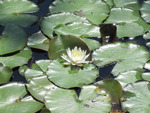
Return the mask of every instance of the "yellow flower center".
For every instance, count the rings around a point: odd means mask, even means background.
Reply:
[[[82,52],[78,51],[72,51],[72,55],[75,57],[82,56]]]

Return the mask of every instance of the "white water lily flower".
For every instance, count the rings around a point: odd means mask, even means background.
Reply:
[[[75,48],[71,50],[69,47],[66,51],[67,52],[67,56],[66,54],[61,54],[63,55],[61,57],[68,62],[63,63],[66,65],[70,65],[70,64],[79,66],[83,66],[84,63],[88,63],[91,61],[85,61],[89,56],[91,54],[87,54],[86,56],[86,52],[88,51],[84,50],[80,49],[82,48],[77,48],[77,45]]]

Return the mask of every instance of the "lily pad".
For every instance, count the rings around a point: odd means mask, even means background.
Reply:
[[[147,32],[147,33],[143,35],[143,38],[146,39],[150,39],[150,31]]]
[[[122,88],[120,84],[117,80],[111,79],[105,79],[102,81],[96,82],[95,85],[100,88],[104,89],[106,91],[110,94],[112,103],[115,104],[119,104],[120,103],[120,99],[122,95]]]
[[[133,1],[129,0],[113,0],[115,5],[115,7],[120,7],[125,8],[134,9],[135,10],[139,8],[139,4],[138,0],[131,0]]]
[[[33,34],[28,38],[28,43],[27,44],[29,47],[43,50],[48,51],[49,45],[49,39],[46,37],[40,32]]]
[[[36,21],[37,21],[38,18],[37,17],[30,14],[28,13],[32,13],[38,11],[39,9],[33,2],[26,0],[1,0],[0,7],[0,16],[1,14],[0,21],[0,25],[6,26],[5,25],[8,23],[13,23],[23,27],[26,27],[30,25]]]
[[[106,23],[126,23],[133,22],[139,19],[139,17],[135,15],[134,16],[134,11],[130,9],[124,8],[112,8],[109,16],[105,22]]]
[[[0,57],[0,62],[9,67],[12,68],[20,66],[22,66],[22,65],[27,63],[30,58],[31,58],[32,54],[31,50],[27,48],[25,48],[25,49],[14,55],[6,57]]]
[[[83,39],[85,43],[86,43],[90,50],[90,51],[95,49],[99,48],[101,44],[96,40],[85,38]]]
[[[52,112],[50,113],[108,113],[111,109],[111,104],[109,95],[103,90],[98,88],[98,87],[91,85],[90,86],[86,86],[82,87],[82,89],[79,97],[77,97],[77,95],[75,91],[73,90],[68,90],[59,88],[55,88],[48,92],[45,97],[45,104],[47,108]]]
[[[131,71],[124,72],[118,75],[115,79],[115,80],[119,81],[119,83],[123,86],[121,87],[125,87],[127,84],[136,82],[137,81],[142,80],[141,76],[141,72],[133,70]]]
[[[81,17],[78,16],[71,13],[58,13],[60,14],[55,14],[45,17],[41,20],[41,24],[40,24],[42,32],[50,38],[52,39],[54,38],[53,35],[54,30],[55,32],[55,27],[62,25],[64,25],[75,22],[84,22],[89,23],[85,18]]]
[[[102,46],[98,49],[95,51],[93,53],[92,57],[94,62],[97,66],[101,66],[114,62],[116,62],[116,64],[112,71],[112,75],[113,74],[116,76],[123,72],[130,71],[130,70],[139,69],[143,68],[144,64],[148,61],[150,56],[148,51],[142,46],[137,45],[132,43],[121,43],[117,42],[119,43],[110,44]]]
[[[43,101],[45,100],[43,100],[45,95],[47,92],[48,91],[55,86],[47,79],[47,76],[39,76],[41,77],[36,77],[32,78],[28,84],[27,83],[27,88],[28,90],[31,94],[33,96],[40,101],[44,102]]]
[[[144,30],[143,26],[138,25],[140,24],[134,23],[124,23],[126,24],[121,24],[118,26],[117,27],[117,34],[118,38],[127,37],[133,37],[137,36],[142,35],[144,34]]]
[[[17,26],[13,24],[7,24],[5,27],[5,28],[1,36],[0,37],[0,55],[2,55],[14,52],[22,49],[26,46],[27,40],[27,35],[24,30]]]
[[[142,73],[141,77],[146,81],[150,81],[150,73],[149,72],[145,72],[143,73]]]
[[[69,24],[65,25],[61,25],[55,28],[55,33],[58,34],[66,35],[70,35],[83,38],[88,37],[100,37],[99,28],[98,26],[92,25],[89,23],[77,22],[76,22]]]
[[[126,87],[124,89],[125,93],[124,96],[127,97],[125,101],[122,102],[123,109],[124,109],[130,112],[131,113],[141,113],[139,112],[148,113],[150,110],[150,106],[149,108],[150,102],[150,83],[148,82],[139,82],[131,84],[130,84]]]
[[[144,66],[144,68],[150,70],[150,61],[148,61]]]
[[[53,60],[60,58],[61,58],[62,53],[66,53],[66,49],[71,48],[69,49],[74,49],[75,46],[80,47],[81,47],[82,50],[86,50],[88,54],[89,52],[90,54],[90,51],[88,47],[85,42],[81,39],[77,37],[69,35],[61,35],[55,38],[51,41],[50,40],[50,44],[48,54],[50,59]]]
[[[34,100],[31,96],[25,96],[27,93],[25,87],[25,85],[20,83],[10,83],[5,85],[4,85],[0,87],[0,96],[1,94],[0,101],[0,112],[3,113],[34,113],[41,109],[43,106],[43,104]]]
[[[93,82],[94,82],[97,77],[99,73],[99,72],[94,65],[90,64],[85,65],[82,70],[80,69],[79,71],[75,72],[72,71],[70,65],[69,67],[65,67],[56,60],[54,61],[53,62],[49,64],[47,73],[48,77],[48,79],[54,83],[54,84],[64,88],[81,87],[85,84],[89,84]]]
[[[103,22],[103,20],[107,18],[109,11],[109,6],[104,2],[100,0],[81,0],[83,1],[79,0],[70,0],[68,3],[68,0],[55,0],[51,6],[50,5],[50,9],[51,13],[68,12],[75,13],[77,15],[86,17],[88,21],[89,20],[92,23],[98,25]]]
[[[144,20],[149,23],[150,23],[150,9],[149,11],[150,5],[150,1],[148,0],[146,1],[144,1],[140,10],[141,11],[141,15]]]
[[[33,64],[32,64],[31,68],[24,66],[21,68],[20,69],[20,73],[24,75],[28,82],[29,81],[32,79],[36,77],[40,77],[41,76],[46,75],[46,71],[48,68],[49,63],[50,65],[50,60],[39,60],[37,61]]]
[[[51,113],[47,108],[43,108],[40,113]]]
[[[11,76],[13,72],[9,67],[4,65],[1,63],[0,64],[0,84],[7,83],[11,77]]]

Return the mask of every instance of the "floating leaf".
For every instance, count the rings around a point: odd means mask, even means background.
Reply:
[[[150,73],[149,72],[146,72],[142,73],[141,77],[145,80],[148,81],[150,81]]]
[[[144,68],[150,70],[150,61],[148,61],[144,66]]]
[[[6,25],[8,23],[13,23],[19,25],[23,27],[26,27],[30,25],[35,22],[38,18],[37,17],[30,14],[31,15],[27,14],[30,13],[38,11],[39,9],[35,4],[30,1],[26,0],[1,0],[0,3],[1,1],[0,6],[0,25]]]
[[[147,33],[143,35],[143,38],[146,39],[150,39],[150,31],[147,32]]]
[[[66,35],[70,35],[83,38],[88,37],[100,37],[99,28],[98,26],[92,25],[89,23],[77,22],[75,22],[73,23],[65,25],[62,25],[55,28],[55,33],[58,34]]]
[[[112,71],[112,73],[116,76],[120,73],[132,70],[137,69],[143,68],[143,65],[148,61],[150,56],[149,55],[148,51],[142,46],[136,45],[137,44],[127,43],[113,43],[115,44],[110,44],[102,46],[100,48],[93,52],[93,59],[94,63],[98,66],[102,66],[113,62],[117,62],[115,66]]]
[[[46,74],[46,70],[48,69],[48,65],[50,64],[50,60],[39,60],[34,63],[36,64],[32,64],[32,67],[31,68],[25,67],[23,66],[20,70],[20,71],[25,77],[28,81],[29,81],[34,78],[37,77],[38,77],[42,76]]]
[[[118,38],[127,37],[133,37],[138,36],[144,34],[144,28],[136,23],[124,23],[126,24],[121,24],[118,26],[117,27],[117,34]]]
[[[82,50],[87,50],[87,53],[91,52],[90,51],[88,47],[85,42],[81,39],[74,36],[66,35],[61,35],[55,38],[50,42],[49,51],[48,50],[49,57],[51,60],[55,60],[56,59],[61,58],[62,53],[66,53],[66,49],[71,48],[69,49],[74,49],[75,46],[80,47],[81,47]]]
[[[85,43],[86,43],[90,50],[93,50],[99,48],[100,44],[98,41],[91,39],[85,38],[83,39]]]
[[[104,0],[110,7],[111,8],[112,8],[114,4],[114,0]]]
[[[110,94],[113,104],[119,104],[121,96],[122,96],[122,88],[120,84],[117,80],[109,79],[103,79],[105,80],[96,83],[94,84],[100,88],[104,89],[105,90]]]
[[[133,71],[130,71],[124,72],[118,75],[115,79],[115,80],[119,81],[119,83],[123,86],[121,87],[125,87],[127,84],[136,82],[137,81],[142,80],[141,76],[141,72],[132,70]]]
[[[11,76],[13,72],[9,67],[4,65],[1,63],[0,64],[0,84],[7,83],[11,77]]]
[[[43,106],[44,105],[36,101],[30,96],[25,96],[27,93],[25,87],[25,85],[24,84],[16,83],[11,83],[4,85],[0,87],[0,112],[3,113],[34,113],[41,109]]]
[[[49,45],[49,39],[48,39],[40,32],[33,34],[28,38],[28,43],[27,44],[29,47],[43,50],[48,51]]]
[[[104,22],[107,23],[126,23],[133,22],[139,19],[139,17],[134,15],[134,11],[130,9],[124,8],[112,8],[110,14],[110,15],[106,21]]]
[[[109,96],[105,91],[96,87],[97,86],[89,85],[91,86],[86,86],[82,87],[82,89],[79,98],[77,96],[76,92],[73,90],[69,90],[57,88],[53,89],[46,94],[45,99],[45,104],[47,108],[52,112],[50,113],[108,113],[111,109],[110,97]]]
[[[40,113],[51,113],[47,108],[43,108]]]
[[[93,82],[94,82],[97,77],[99,72],[98,71],[95,67],[95,66],[91,64],[87,64],[82,70],[80,69],[79,71],[75,72],[74,73],[72,69],[71,71],[71,67],[65,67],[56,60],[54,61],[53,62],[49,64],[47,73],[49,80],[53,82],[54,84],[64,88],[80,87],[83,86],[85,84],[89,84]]]
[[[124,89],[125,93],[124,96],[127,97],[125,101],[122,102],[123,109],[124,109],[130,112],[131,113],[141,113],[139,112],[148,113],[150,110],[150,106],[149,108],[150,102],[150,83],[148,82],[139,82],[131,84],[130,84],[126,87]]]
[[[39,76],[41,77],[36,77],[32,78],[28,84],[27,83],[27,88],[28,90],[31,94],[33,96],[40,101],[44,102],[43,101],[45,100],[43,100],[45,95],[47,92],[48,91],[54,86],[47,78],[47,76]]]
[[[109,6],[104,2],[100,0],[81,0],[83,1],[79,0],[70,0],[68,3],[68,0],[63,1],[61,0],[55,0],[50,8],[51,13],[68,12],[74,13],[80,16],[85,16],[91,23],[99,25],[99,24],[103,22],[103,20],[107,18],[109,11]]]
[[[115,5],[115,7],[121,7],[125,8],[134,9],[134,10],[138,9],[139,5],[139,4],[138,0],[131,0],[133,1],[129,0],[113,0]]]
[[[32,53],[30,49],[26,48],[25,49],[16,54],[12,56],[4,57],[0,57],[0,62],[11,68],[12,68],[19,66],[23,66],[21,65],[26,64],[31,57]]]
[[[17,26],[13,24],[7,24],[1,36],[0,37],[0,55],[2,55],[17,51],[22,49],[26,46],[27,40],[27,35],[24,30]]]
[[[150,9],[149,11],[150,5],[150,1],[148,0],[146,1],[144,1],[140,10],[141,11],[141,15],[144,20],[149,23],[150,23]]]
[[[64,25],[75,22],[84,22],[89,23],[85,18],[81,17],[78,16],[70,13],[60,13],[58,14],[54,14],[47,17],[44,17],[41,21],[41,28],[42,32],[50,38],[52,39],[54,38],[53,35],[54,30],[55,32],[55,27],[62,25]]]

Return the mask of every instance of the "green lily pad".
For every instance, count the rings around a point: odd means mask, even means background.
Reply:
[[[55,28],[55,33],[58,34],[66,35],[70,35],[83,38],[88,37],[100,37],[99,28],[98,26],[92,25],[89,23],[77,22],[76,22],[69,24],[65,25],[61,25]]]
[[[48,91],[55,86],[47,79],[47,76],[39,76],[41,77],[36,77],[32,78],[28,84],[27,85],[27,89],[31,94],[33,96],[40,101],[44,102],[43,101],[45,100],[43,100],[45,95],[47,92]]]
[[[141,35],[145,34],[144,33],[144,28],[138,24],[136,23],[124,23],[126,24],[121,24],[118,26],[117,27],[117,36],[118,38],[127,37],[133,37]]]
[[[140,10],[141,11],[141,15],[144,20],[149,23],[150,23],[150,9],[149,11],[150,5],[150,1],[148,0],[146,1],[144,1]]]
[[[0,64],[0,84],[7,83],[11,77],[11,76],[13,72],[9,67],[4,65],[1,63]]]
[[[125,94],[123,94],[127,97],[125,101],[122,102],[123,109],[124,109],[130,112],[131,113],[141,113],[141,112],[145,113],[149,113],[150,109],[149,104],[150,106],[150,83],[148,82],[139,82],[131,84],[130,84],[126,87],[124,88]]]
[[[20,73],[24,76],[26,76],[24,77],[28,80],[26,81],[29,81],[34,78],[37,77],[39,77],[45,75],[48,68],[49,63],[50,65],[50,60],[39,60],[34,63],[36,64],[32,64],[31,68],[24,66],[21,68],[20,69]]]
[[[139,17],[135,15],[134,16],[134,11],[130,9],[124,8],[112,8],[110,14],[108,18],[105,22],[106,23],[126,23],[133,22],[139,19]]]
[[[150,61],[148,61],[144,66],[144,68],[150,70]]]
[[[0,62],[9,67],[12,68],[20,66],[22,66],[22,65],[27,63],[30,58],[31,58],[32,54],[31,50],[27,48],[25,48],[25,49],[14,55],[6,57],[0,57]]]
[[[120,103],[120,99],[122,95],[122,88],[120,84],[117,80],[111,79],[104,79],[103,81],[97,82],[95,84],[96,86],[103,89],[109,93],[111,97],[112,103],[115,104],[119,104]]]
[[[111,103],[110,101],[111,99],[107,93],[103,90],[98,88],[98,87],[91,85],[90,86],[86,86],[82,87],[81,93],[80,94],[78,98],[77,95],[75,91],[73,90],[68,90],[59,88],[55,88],[48,92],[45,97],[45,104],[47,108],[52,112],[50,113],[108,113],[111,109]]]
[[[117,42],[119,43],[110,44],[102,46],[100,48],[93,52],[92,58],[93,58],[94,63],[98,66],[102,66],[113,62],[117,62],[115,66],[112,71],[112,75],[113,74],[116,76],[123,72],[130,71],[130,70],[139,69],[143,68],[143,65],[148,61],[150,56],[148,51],[142,46],[137,45],[132,43],[121,43]]]
[[[17,51],[22,49],[26,46],[27,40],[27,35],[24,30],[17,26],[13,24],[7,24],[1,36],[0,37],[0,55],[2,55]]]
[[[150,31],[147,32],[147,33],[143,35],[143,38],[146,39],[150,39]]]
[[[0,112],[3,113],[34,113],[41,109],[43,106],[43,104],[34,100],[31,96],[25,96],[27,93],[25,87],[25,85],[20,83],[11,83],[4,85],[0,87]]]
[[[114,0],[104,0],[110,7],[111,8],[112,8],[114,4]]]
[[[131,71],[124,72],[118,75],[115,79],[115,80],[119,81],[119,83],[123,86],[121,87],[125,87],[127,84],[136,82],[137,81],[142,80],[141,76],[141,72],[133,70]]]
[[[47,108],[43,108],[40,113],[51,113]]]
[[[80,16],[85,16],[87,19],[88,20],[92,23],[98,25],[104,21],[107,17],[109,12],[109,6],[104,2],[100,0],[81,0],[83,1],[79,0],[70,0],[68,3],[68,0],[63,0],[65,1],[59,0],[55,0],[51,6],[50,5],[50,9],[51,13],[68,12],[74,13]]]
[[[83,40],[87,45],[89,47],[90,51],[95,49],[99,48],[101,44],[97,41],[92,39],[84,38]]]
[[[0,16],[1,14],[0,21],[0,25],[4,25],[3,26],[7,24],[8,23],[13,23],[23,27],[26,27],[30,25],[36,21],[37,21],[38,18],[37,17],[30,14],[31,15],[27,14],[30,13],[38,11],[40,9],[35,4],[30,1],[26,0],[1,0],[0,7]]]
[[[40,24],[42,32],[50,38],[52,39],[54,38],[53,35],[54,30],[55,32],[55,27],[62,25],[64,25],[75,22],[84,22],[89,23],[85,18],[81,17],[78,16],[71,13],[61,13],[57,14],[54,14],[47,17],[45,17],[41,20],[41,24]]]
[[[46,37],[40,32],[33,34],[28,38],[28,43],[27,44],[29,47],[43,50],[48,51],[49,45],[49,39],[46,38],[48,37]]]
[[[48,79],[54,83],[54,84],[64,88],[81,87],[85,84],[89,84],[93,82],[94,82],[97,77],[99,73],[97,69],[96,69],[94,65],[90,64],[88,64],[84,67],[83,67],[82,71],[81,69],[77,72],[71,73],[71,71],[72,71],[70,66],[68,67],[63,67],[63,65],[61,64],[56,60],[54,61],[53,62],[49,64],[47,73],[48,77]]]
[[[69,49],[74,49],[75,46],[80,47],[81,47],[82,50],[87,50],[87,53],[90,53],[90,51],[88,47],[85,42],[81,39],[77,37],[69,35],[61,35],[55,38],[51,41],[50,40],[50,44],[48,54],[50,59],[53,60],[60,58],[61,58],[62,53],[66,53],[66,49],[71,48]]]
[[[142,76],[143,80],[150,81],[150,73],[149,72],[146,72],[142,73],[141,78]]]
[[[129,0],[113,0],[115,5],[115,7],[121,7],[125,8],[134,9],[134,10],[139,8],[139,4],[138,0],[131,0],[133,1]]]

